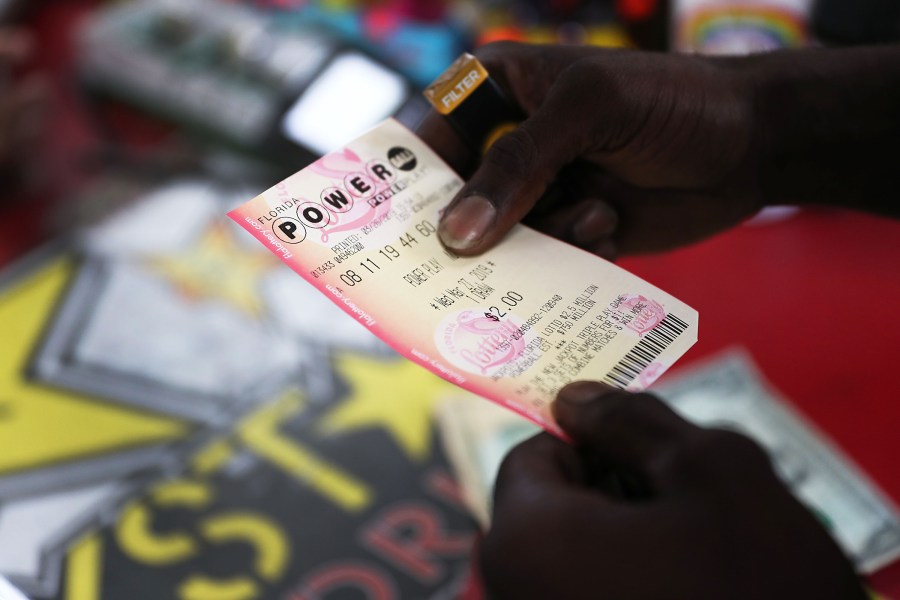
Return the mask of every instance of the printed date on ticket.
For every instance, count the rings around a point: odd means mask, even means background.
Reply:
[[[462,186],[462,180],[423,142],[396,121],[388,120],[338,151],[327,155],[228,214],[290,267],[401,354],[459,386],[516,411],[554,434],[563,436],[548,408],[559,389],[573,380],[591,379],[629,390],[645,389],[697,341],[698,312],[670,295],[605,260],[518,224],[500,245],[478,257],[458,257],[447,251],[436,237],[440,212]]]

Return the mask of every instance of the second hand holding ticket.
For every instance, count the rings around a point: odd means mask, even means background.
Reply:
[[[634,391],[647,387],[697,341],[697,311],[608,261],[518,224],[500,245],[478,257],[456,257],[441,245],[436,232],[441,212],[464,183],[425,143],[397,122],[390,119],[340,150],[329,154],[228,214],[289,266],[401,354],[455,384],[516,411],[556,435],[565,437],[550,414],[550,404],[560,388],[574,380],[591,379]]]

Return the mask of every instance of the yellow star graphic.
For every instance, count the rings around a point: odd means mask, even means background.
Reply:
[[[118,406],[105,402],[97,402],[89,397],[31,383],[25,376],[31,352],[40,337],[60,295],[65,289],[73,271],[71,261],[60,260],[48,265],[4,291],[0,297],[0,395],[3,410],[0,416],[0,476],[58,464],[91,456],[106,455],[144,445],[162,443],[178,439],[190,433],[191,428],[180,421]]]
[[[319,424],[319,430],[325,434],[335,434],[366,427],[380,427],[386,430],[411,459],[421,462],[429,457],[432,434],[432,419],[435,405],[444,397],[454,391],[453,386],[419,366],[404,359],[384,360],[343,353],[336,358],[336,369],[348,382],[351,388],[349,397],[325,416]]]
[[[252,250],[239,246],[223,223],[216,222],[189,250],[169,255],[150,258],[151,266],[168,278],[186,295],[193,298],[218,298],[226,301],[251,316],[259,316],[263,311],[263,303],[258,293],[258,284],[263,276],[278,265],[277,260],[268,252]]]

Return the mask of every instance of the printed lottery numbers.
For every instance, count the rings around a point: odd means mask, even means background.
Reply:
[[[396,258],[399,258],[400,254],[393,245],[385,245],[383,249],[379,250],[379,253],[390,261]]]
[[[380,268],[371,258],[369,258],[359,264],[366,269],[369,273],[373,273],[377,270],[380,270]],[[374,271],[372,267],[374,267]]]
[[[310,273],[313,278],[318,278],[322,275],[336,266],[333,262],[329,260],[324,263],[319,267],[312,271]]]
[[[340,278],[347,286],[352,287],[361,282],[362,278],[353,270],[348,270],[341,274]]]
[[[387,244],[378,250],[378,256],[392,263],[401,256],[401,252],[395,245]],[[362,276],[355,270],[348,270],[340,275],[341,281],[350,288],[363,281]],[[436,227],[429,220],[424,220],[414,225],[415,230],[423,237],[428,237],[436,232]],[[360,268],[373,275],[376,271],[381,270],[381,266],[371,258],[367,258],[359,263]],[[408,232],[399,236],[398,240],[401,247],[411,248],[415,244],[419,243],[417,237]],[[329,262],[310,273],[314,278],[318,278],[335,265]]]
[[[415,225],[415,229],[424,237],[429,237],[431,234],[436,232],[436,228],[431,222],[427,220],[423,220],[423,221]]]
[[[509,291],[506,295],[502,296],[500,300],[506,305],[511,307],[515,307],[519,302],[523,300],[523,296],[518,293],[513,291]]]

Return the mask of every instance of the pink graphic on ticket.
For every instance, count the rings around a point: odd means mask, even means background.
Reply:
[[[648,299],[641,295],[637,294],[626,295],[621,306],[630,311],[633,317],[626,326],[639,334],[645,333],[653,329],[665,318],[666,314],[664,309],[660,304],[653,300]]]
[[[454,365],[467,372],[484,375],[491,375],[504,365],[511,363],[523,354],[526,344],[526,336],[518,334],[522,324],[510,316],[501,318],[489,312],[480,313],[476,310],[466,309],[448,316],[438,325],[435,341],[443,357]]]

